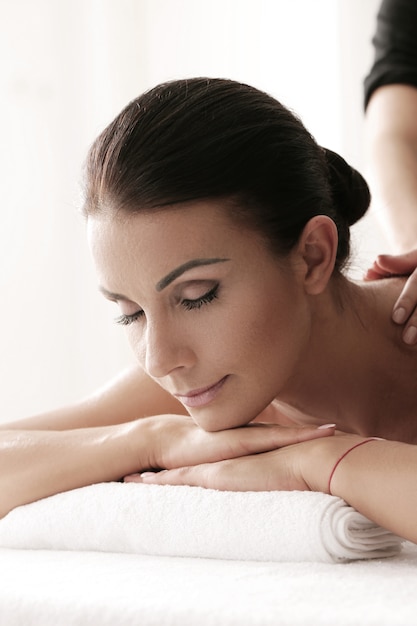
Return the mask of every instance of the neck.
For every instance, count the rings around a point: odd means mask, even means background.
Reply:
[[[391,310],[404,281],[393,279],[371,283],[354,283],[342,278],[332,291],[318,296],[312,304],[311,339],[299,363],[296,375],[285,391],[277,400],[286,404],[294,420],[322,424],[327,422],[336,423],[339,430],[366,435],[372,435],[409,441],[417,441],[417,420],[413,418],[417,413],[417,378],[414,373],[417,362],[417,353],[415,349],[405,346],[401,339],[401,329],[391,321]]]

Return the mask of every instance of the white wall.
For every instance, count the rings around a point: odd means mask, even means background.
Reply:
[[[361,168],[362,100],[361,82],[371,60],[370,38],[379,0],[0,0],[0,130],[1,136],[0,287],[1,291],[0,334],[1,420],[9,420],[76,399],[102,383],[132,360],[121,329],[112,324],[113,311],[96,292],[95,280],[84,238],[82,219],[78,216],[80,168],[87,149],[93,138],[129,99],[161,80],[196,75],[226,76],[250,83],[275,95],[299,114],[320,143],[338,151]],[[365,232],[357,230],[364,252],[354,266],[361,268],[383,244],[372,219]]]
[[[376,15],[381,0],[340,0],[339,5],[340,60],[339,73],[340,78],[341,152],[348,161],[366,175],[366,168],[363,157],[363,98],[362,81],[370,66],[373,56],[371,41],[375,25]],[[370,262],[379,253],[393,251],[376,217],[375,207],[371,204],[371,209],[361,221],[352,228],[352,250],[351,275],[356,278],[360,278]]]

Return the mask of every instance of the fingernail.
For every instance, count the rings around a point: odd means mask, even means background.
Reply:
[[[319,425],[318,429],[324,429],[322,430],[326,429],[335,428],[336,426],[336,424],[325,424],[320,426]]]
[[[403,323],[406,319],[406,312],[405,308],[401,307],[398,307],[393,313],[392,317],[394,321],[395,322],[399,324]]]
[[[141,473],[140,475],[142,479],[145,478],[145,479],[151,477],[155,476],[155,472],[143,472],[145,473]]]
[[[417,336],[417,328],[416,328],[412,326],[408,328],[407,329],[404,334],[403,337],[404,342],[410,345],[415,343]]]

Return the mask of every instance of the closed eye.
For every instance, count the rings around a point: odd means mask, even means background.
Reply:
[[[182,299],[181,304],[187,311],[200,309],[201,307],[214,301],[218,296],[219,284],[217,284],[203,295],[195,299]],[[139,310],[131,315],[123,314],[115,319],[115,323],[123,326],[127,326],[142,318],[144,315],[144,310]]]
[[[144,310],[140,310],[130,315],[123,314],[116,318],[115,321],[116,324],[122,325],[126,326],[131,324],[139,319],[144,315]]]
[[[193,310],[198,309],[205,305],[210,303],[218,297],[219,284],[217,284],[206,293],[200,297],[196,299],[183,299],[180,304],[187,310]]]

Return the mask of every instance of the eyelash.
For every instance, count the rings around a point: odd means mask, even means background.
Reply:
[[[219,285],[217,284],[205,294],[200,297],[194,300],[186,300],[188,299],[183,300],[181,304],[183,305],[186,310],[194,310],[199,309],[203,306],[210,303],[218,297],[218,293]]]
[[[203,306],[209,304],[215,300],[218,296],[219,285],[217,284],[205,294],[195,300],[185,299],[181,302],[182,306],[188,311],[200,309]],[[139,319],[144,315],[144,310],[140,310],[135,313],[131,315],[127,315],[123,314],[115,319],[116,324],[127,326],[133,323]]]
[[[126,326],[131,324],[136,321],[143,316],[144,312],[143,310],[140,310],[135,313],[131,315],[127,315],[123,314],[116,318],[115,321],[116,324]]]

